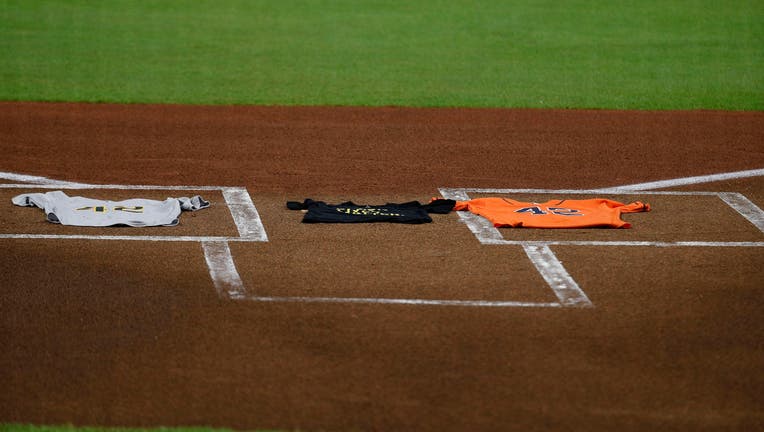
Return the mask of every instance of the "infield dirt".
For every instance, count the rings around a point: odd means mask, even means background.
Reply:
[[[0,422],[128,426],[187,425],[314,430],[755,430],[764,426],[763,325],[764,252],[761,247],[552,246],[556,255],[592,301],[594,308],[543,308],[236,301],[217,296],[199,243],[18,238],[1,237],[0,380],[7,390],[0,395]],[[382,225],[300,225],[301,213],[286,210],[285,201],[309,198],[374,204],[434,197],[439,187],[587,189],[763,168],[764,114],[756,112],[654,112],[292,107],[233,107],[0,103],[0,171],[97,184],[209,185],[246,187],[261,217],[270,241],[229,245],[243,284],[260,295],[365,298],[406,298],[550,302],[554,295],[519,245],[482,245],[455,214],[434,215],[434,223],[420,226]],[[628,230],[502,230],[504,237],[519,240],[685,241],[762,243],[763,232],[714,196],[645,195],[621,197],[650,202],[653,212],[623,216],[635,226]],[[0,234],[133,234],[128,228],[92,229],[49,225],[39,210],[11,206],[10,197],[36,188],[0,188],[4,211]],[[184,235],[231,235],[236,232],[218,192],[209,192],[213,208],[181,217],[181,226],[142,232]],[[678,187],[680,191],[739,191],[760,208],[764,205],[764,178],[750,178]],[[137,191],[81,190],[76,193],[126,199]],[[140,195],[161,198],[174,193],[149,191]]]

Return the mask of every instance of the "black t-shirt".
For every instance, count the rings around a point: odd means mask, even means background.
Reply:
[[[355,204],[350,201],[334,205],[310,199],[306,199],[303,203],[293,201],[287,202],[287,207],[292,210],[308,210],[303,219],[303,223],[352,223],[385,222],[416,224],[433,222],[428,213],[447,214],[455,207],[455,200],[437,199],[428,204],[423,205],[416,201],[397,204],[393,203],[382,205],[361,205]]]

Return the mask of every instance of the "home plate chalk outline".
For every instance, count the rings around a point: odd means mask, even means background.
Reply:
[[[167,186],[145,185],[97,185],[54,180],[43,177],[0,172],[0,179],[22,183],[0,183],[0,189],[76,189],[80,190],[93,189],[191,191],[221,191],[225,202],[239,233],[239,237],[211,236],[152,236],[130,235],[62,235],[38,234],[0,234],[0,239],[63,239],[148,241],[197,242],[201,244],[212,281],[219,295],[226,298],[239,299],[246,297],[246,291],[234,263],[228,244],[230,242],[267,242],[268,238],[258,212],[247,190],[241,187],[213,186]]]

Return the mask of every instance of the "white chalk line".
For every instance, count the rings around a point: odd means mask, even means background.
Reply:
[[[591,246],[634,247],[657,247],[661,248],[680,247],[724,247],[728,248],[739,247],[764,247],[764,242],[726,242],[704,241],[677,241],[673,242],[657,241],[554,241],[524,241],[502,240],[489,244],[498,245],[537,246]]]
[[[725,242],[703,241],[677,241],[673,242],[653,241],[566,241],[562,240],[540,241],[518,241],[502,239],[483,244],[498,245],[512,245],[523,246],[527,245],[540,246],[546,245],[551,246],[619,246],[642,247],[764,247],[764,242]],[[88,240],[125,241],[208,242],[251,242],[251,240],[238,237],[202,236],[157,236],[82,235],[27,234],[26,234],[0,234],[0,239],[37,239]]]
[[[163,242],[203,242],[218,241],[241,242],[251,242],[255,240],[236,237],[212,236],[152,236],[130,235],[76,235],[38,234],[0,234],[0,239],[42,239],[53,240],[57,239],[62,240],[94,240],[117,241],[140,241]]]
[[[575,281],[568,273],[562,264],[551,250],[548,245],[522,245],[526,254],[547,283],[552,289],[562,305],[568,307],[593,307],[591,302]]]
[[[617,192],[622,192],[627,190],[640,191],[688,185],[692,185],[705,183],[764,176],[764,169],[754,169],[741,171],[715,174],[711,175],[688,177],[620,186],[608,189]],[[764,212],[746,197],[740,193],[728,192],[718,192],[717,196],[760,230],[764,233]]]
[[[719,197],[727,204],[755,226],[761,231],[764,232],[764,212],[746,197],[739,193],[728,193],[720,193]]]
[[[461,222],[463,222],[478,239],[482,244],[493,244],[504,240],[502,233],[487,219],[479,215],[468,212],[463,212],[458,212]]]
[[[457,213],[460,219],[482,244],[495,244],[504,240],[502,233],[487,219],[479,215],[464,211],[458,211]],[[442,197],[446,199],[450,199],[458,201],[466,201],[470,200],[468,193],[470,189],[444,188],[440,188],[439,191]]]
[[[223,241],[207,241],[202,243],[205,259],[214,285],[217,291],[219,296],[236,300],[245,298],[246,292],[242,281],[237,270],[234,262],[227,242]]]
[[[248,192],[243,188],[225,188],[223,191],[223,196],[231,213],[240,235],[243,239],[250,239],[256,241],[267,242],[268,238],[260,217],[258,212]]]
[[[688,177],[626,185],[603,189],[601,191],[612,191],[616,192],[633,191],[641,191],[680,186],[691,185],[729,180],[746,178],[764,176],[764,169],[754,169],[741,171],[709,175]]]
[[[0,189],[16,188],[33,189],[62,189],[71,190],[104,189],[127,190],[173,190],[196,191],[222,191],[232,187],[222,186],[198,186],[176,185],[172,186],[154,185],[126,185],[108,184],[98,185],[74,183],[59,183],[37,184],[9,184],[0,184]]]
[[[245,300],[263,302],[291,302],[314,303],[344,303],[367,304],[421,305],[444,306],[492,307],[535,307],[558,308],[563,307],[562,304],[554,302],[528,302],[506,301],[464,300],[417,299],[385,298],[356,298],[334,297],[281,297],[251,296],[243,299]]]
[[[229,187],[225,186],[197,186],[179,185],[173,186],[151,185],[129,185],[107,184],[91,184],[50,179],[45,177],[20,174],[5,172],[0,172],[0,179],[22,182],[20,183],[0,184],[0,188],[22,188],[45,189],[115,189],[138,190],[223,190]]]
[[[718,196],[719,192],[699,191],[646,191],[623,190],[610,188],[608,189],[528,189],[522,188],[518,189],[512,188],[439,188],[439,193],[451,196],[462,196],[466,195],[469,199],[469,193],[488,194],[538,194],[543,195],[547,194],[560,195],[566,194],[589,195],[654,195],[677,196]]]
[[[59,187],[88,186],[84,184],[50,179],[45,177],[19,174],[7,172],[0,172],[0,179],[15,181],[19,182],[30,183],[38,185],[53,185]]]

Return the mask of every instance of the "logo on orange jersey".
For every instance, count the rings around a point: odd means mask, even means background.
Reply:
[[[515,209],[515,213],[528,213],[532,215],[542,215],[551,214],[563,216],[584,216],[585,214],[576,209],[556,207],[552,207],[544,208],[540,206],[533,206],[531,207],[526,207],[516,210]]]

